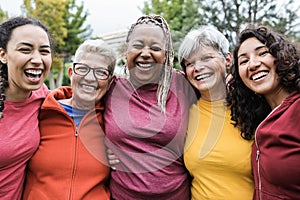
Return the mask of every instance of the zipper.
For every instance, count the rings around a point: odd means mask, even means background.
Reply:
[[[257,139],[257,132],[261,125],[262,123],[263,125],[264,121],[266,121],[273,112],[279,108],[281,104],[280,104],[270,112],[264,120],[260,123],[256,129],[255,134],[255,144],[257,149],[256,154],[257,169],[258,175],[258,194],[259,200],[262,200],[261,193],[262,185],[261,181],[260,168],[260,156],[261,150],[260,152],[259,145]]]
[[[78,142],[78,137],[79,133],[78,132],[78,128],[76,127],[75,132],[75,137],[74,154],[73,153],[74,157],[74,158],[72,166],[71,180],[70,185],[69,192],[69,196],[68,194],[69,198],[67,199],[73,199],[73,195],[72,197],[73,191],[73,187],[75,176],[76,168],[77,158]],[[75,123],[74,122],[74,126],[76,126]]]
[[[259,125],[256,130],[255,133],[255,144],[257,149],[256,152],[256,157],[257,167],[258,183],[258,196],[259,200],[263,199],[261,197],[261,184],[260,169],[260,152],[258,143],[257,138],[257,131],[264,120],[259,124]]]
[[[75,135],[77,138],[78,136],[78,128],[76,126]]]

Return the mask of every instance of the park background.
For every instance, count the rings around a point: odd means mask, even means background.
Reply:
[[[234,48],[236,36],[248,23],[254,23],[267,25],[287,36],[293,41],[300,42],[300,1],[294,0],[181,0],[128,0],[124,1],[116,0],[101,1],[95,0],[0,0],[0,23],[9,17],[20,15],[32,17],[39,19],[48,26],[53,36],[56,44],[55,57],[50,74],[46,82],[50,89],[70,84],[66,71],[72,62],[72,58],[78,45],[86,39],[95,38],[99,38],[104,40],[115,49],[119,56],[118,63],[115,73],[118,74],[122,71],[121,67],[124,63],[125,39],[131,24],[135,22],[137,18],[144,14],[161,14],[168,22],[172,31],[172,35],[175,54],[175,68],[180,69],[176,54],[180,43],[187,32],[202,25],[212,25],[218,28],[227,38]]]

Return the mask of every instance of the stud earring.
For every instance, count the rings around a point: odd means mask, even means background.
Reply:
[[[4,58],[0,60],[2,61],[1,62],[4,64],[8,63],[6,62],[8,61]]]

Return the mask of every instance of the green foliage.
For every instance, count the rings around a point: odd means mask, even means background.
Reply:
[[[2,10],[0,6],[0,23],[4,21],[4,20],[8,18],[8,13]]]
[[[92,32],[90,25],[85,26],[84,22],[85,23],[89,13],[84,11],[84,5],[82,1],[80,5],[76,5],[76,4],[75,0],[71,0],[66,9],[69,12],[65,12],[64,19],[66,26],[67,31],[68,29],[67,35],[64,40],[67,45],[63,46],[63,48],[59,51],[65,53],[65,58],[67,58],[67,61],[70,61],[70,57],[74,54],[78,46],[85,40],[91,36]]]
[[[226,35],[231,44],[235,44],[236,39],[236,35],[249,23],[256,24],[263,24],[272,27],[276,31],[278,31],[288,36],[293,36],[297,34],[295,30],[295,25],[292,24],[297,20],[299,16],[297,14],[299,7],[295,6],[295,0],[291,0],[285,1],[280,9],[277,7],[278,1],[270,0],[210,0],[198,0],[199,4],[201,3],[201,6],[199,8],[199,12],[202,13],[204,23],[216,26],[216,27]]]
[[[188,31],[201,25],[212,25],[218,28],[228,39],[233,46],[236,40],[236,36],[248,23],[263,24],[270,26],[276,31],[278,31],[294,39],[299,41],[300,22],[298,12],[299,14],[300,3],[296,4],[296,0],[285,0],[280,8],[277,5],[279,1],[269,0],[149,0],[144,3],[144,7],[142,10],[144,14],[158,14],[163,16],[168,22],[173,32],[174,49],[177,53],[178,46],[183,37]]]
[[[92,31],[90,25],[84,26],[88,15],[88,12],[84,10],[83,0],[80,5],[77,5],[75,0],[24,0],[23,8],[23,12],[28,16],[36,18],[42,21],[49,29],[53,38],[55,46],[55,53],[52,65],[50,80],[48,83],[52,89],[61,85],[69,85],[69,79],[65,72],[65,63],[71,61],[72,56],[75,52],[78,46],[85,40],[90,37]]]
[[[84,26],[88,13],[84,9],[83,1],[78,7],[75,0],[24,0],[24,5],[23,9],[27,16],[35,17],[39,19],[48,26],[51,32],[53,39],[55,43],[55,55],[57,58],[53,63],[52,67],[59,70],[63,67],[63,63],[70,60],[71,56],[75,53],[75,51],[80,44],[91,35],[91,28],[89,25],[85,27]]]

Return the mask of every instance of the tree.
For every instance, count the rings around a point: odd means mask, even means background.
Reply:
[[[84,11],[84,5],[82,1],[80,5],[76,5],[76,4],[75,0],[71,0],[66,9],[67,11],[63,17],[66,25],[67,30],[67,35],[64,40],[67,45],[64,45],[60,51],[66,53],[68,58],[69,58],[73,55],[80,44],[86,39],[91,37],[92,31],[90,25],[85,25],[86,20],[89,14],[87,14],[89,13]]]
[[[91,32],[90,26],[83,27],[85,21],[88,13],[84,11],[83,3],[79,6],[75,4],[75,0],[24,0],[23,11],[27,16],[36,18],[42,21],[46,25],[47,25],[52,35],[55,45],[55,55],[50,73],[49,74],[49,83],[50,89],[54,89],[62,85],[64,74],[65,76],[65,62],[70,60],[70,58],[74,53],[79,44],[88,37],[90,36]]]
[[[8,13],[2,10],[0,6],[0,23],[4,21],[4,20],[8,18]]]
[[[153,13],[162,15],[168,22],[171,28],[175,33],[173,39],[176,45],[174,49],[177,50],[178,43],[187,32],[192,28],[197,28],[198,25],[212,25],[218,28],[228,39],[233,46],[235,43],[237,34],[249,23],[263,24],[271,26],[275,30],[295,39],[299,37],[299,29],[297,30],[299,26],[299,4],[296,4],[296,0],[290,0],[284,1],[280,8],[277,6],[280,1],[268,0],[150,0],[144,3],[143,13],[146,14]]]
[[[284,1],[280,9],[277,5],[280,2],[272,0],[198,0],[199,12],[203,14],[204,23],[216,26],[216,27],[226,35],[231,44],[235,44],[237,34],[249,23],[256,24],[263,24],[272,27],[276,31],[278,31],[290,37],[293,37],[300,33],[295,30],[296,22],[299,18],[297,14],[300,6],[295,6],[295,0]]]

